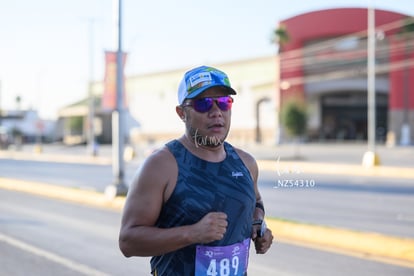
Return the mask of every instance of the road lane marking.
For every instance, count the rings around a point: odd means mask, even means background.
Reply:
[[[0,234],[0,242],[5,242],[11,245],[27,252],[31,253],[49,260],[64,266],[74,271],[79,272],[85,275],[102,276],[108,276],[110,275],[103,272],[87,266],[73,261],[58,255],[39,248],[1,233]]]

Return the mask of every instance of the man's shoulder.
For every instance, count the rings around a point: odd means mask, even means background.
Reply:
[[[236,146],[232,145],[228,143],[228,145],[232,147],[234,150],[239,156],[243,161],[244,163],[250,167],[251,165],[255,165],[256,164],[256,160],[252,154]]]
[[[237,154],[242,158],[246,158],[250,159],[255,160],[255,159],[252,154],[243,149],[239,147],[234,145],[227,142],[225,143],[230,147],[232,147]]]
[[[176,163],[175,159],[173,155],[166,145],[165,145],[152,151],[152,153],[146,158],[145,163],[148,165],[153,165],[159,167],[167,166],[171,165],[175,165]]]
[[[234,150],[238,155],[244,164],[248,169],[254,181],[257,181],[258,171],[258,165],[256,160],[253,155],[246,151],[238,147],[232,146]]]

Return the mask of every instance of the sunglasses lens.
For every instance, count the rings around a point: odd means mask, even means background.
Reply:
[[[208,111],[212,108],[214,100],[211,98],[201,98],[193,101],[193,106],[196,111],[203,113]]]
[[[231,97],[227,96],[225,97],[220,97],[216,99],[216,102],[221,110],[224,111],[230,110],[232,106],[233,99]]]
[[[233,101],[233,99],[229,96],[225,96],[223,97],[213,98],[209,97],[193,100],[193,108],[198,112],[203,113],[207,112],[213,107],[214,101],[216,102],[218,106],[222,111],[226,111],[231,109]]]

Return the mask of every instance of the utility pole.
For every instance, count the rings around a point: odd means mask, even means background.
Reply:
[[[376,32],[375,27],[375,9],[371,5],[368,8],[368,30],[367,45],[367,98],[368,112],[367,116],[368,126],[368,148],[367,152],[363,155],[363,166],[370,167],[379,165],[379,158],[376,152],[375,145],[376,136],[375,132],[376,128],[376,105],[375,70],[375,36]]]
[[[94,19],[90,18],[89,21],[89,71],[88,94],[88,130],[87,134],[88,142],[88,151],[90,155],[94,156],[98,155],[96,142],[95,137],[95,128],[94,124],[95,110],[95,101],[93,93],[94,64]]]
[[[2,119],[3,113],[1,105],[2,107],[2,101],[1,97],[2,93],[2,83],[0,79],[0,127],[2,124]]]
[[[125,183],[125,178],[124,161],[123,157],[125,133],[124,128],[124,112],[123,89],[123,63],[122,40],[122,0],[114,0],[115,15],[117,26],[116,30],[117,50],[116,75],[116,107],[112,114],[112,125],[113,133],[112,131],[113,163],[114,182],[105,188],[105,195],[109,198],[114,198],[119,195],[126,195],[128,190],[128,189]]]

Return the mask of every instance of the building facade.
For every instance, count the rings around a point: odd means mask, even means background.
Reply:
[[[232,125],[228,140],[239,144],[255,142],[273,144],[275,140],[276,111],[275,107],[276,97],[276,85],[274,77],[277,73],[277,60],[275,56],[268,56],[217,64],[206,64],[217,68],[227,73],[232,86],[237,92],[232,110]],[[178,103],[177,94],[179,83],[185,72],[192,68],[180,68],[180,69],[126,77],[126,86],[128,110],[132,117],[139,121],[140,127],[132,130],[132,140],[139,140],[139,142],[150,143],[156,141],[165,141],[172,138],[176,138],[184,132],[184,125],[174,110]]]
[[[234,143],[242,144],[256,142],[261,143],[274,144],[276,138],[275,125],[277,125],[276,92],[275,74],[277,75],[278,62],[276,56],[267,56],[241,60],[207,65],[219,68],[228,74],[232,86],[237,92],[232,110],[232,126],[228,138]],[[141,145],[145,147],[150,144],[158,144],[177,137],[184,132],[184,125],[174,110],[178,103],[177,94],[179,83],[185,72],[191,67],[129,76],[125,76],[125,119],[126,139],[132,144]],[[67,144],[87,143],[88,123],[88,100],[82,100],[60,110],[56,130],[59,136]],[[102,100],[105,90],[105,81],[92,84],[91,89],[95,99],[94,116],[95,136],[98,143],[112,143],[112,111],[102,104]]]
[[[307,123],[306,138],[311,141],[343,140],[362,141],[367,139],[368,122],[367,117],[368,102],[367,91],[367,34],[368,10],[361,8],[338,8],[305,13],[280,21],[277,29],[279,36],[279,53],[276,55],[215,64],[207,64],[225,71],[229,76],[232,85],[238,93],[233,106],[232,125],[229,140],[238,144],[256,143],[273,144],[289,141],[285,131],[280,121],[280,115],[287,102],[293,99],[306,104],[307,112]],[[405,145],[411,144],[414,140],[414,32],[410,31],[414,25],[413,18],[403,14],[381,10],[375,10],[375,59],[376,137],[377,141]],[[175,112],[178,85],[183,75],[189,68],[178,69],[130,76],[125,76],[125,91],[127,116],[132,123],[127,123],[128,137],[132,143],[145,144],[164,142],[183,133],[184,127]],[[101,141],[111,143],[111,113],[98,105],[96,111]],[[84,122],[80,136],[81,140],[86,140],[88,108],[84,107],[74,106],[62,110],[61,117],[65,120],[75,114],[84,118]],[[98,82],[93,85],[93,94],[99,99],[104,94],[105,82]],[[68,124],[61,122],[60,127]]]
[[[308,110],[308,137],[313,140],[367,140],[367,9],[359,8],[341,8],[309,12],[279,22],[278,31],[284,35],[279,38],[280,75],[278,75],[279,91],[281,106],[292,97],[306,102]],[[405,32],[413,23],[407,15],[383,10],[375,10],[375,28],[376,32],[375,51],[376,140],[407,144],[414,140],[414,40],[413,32]]]

